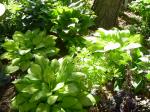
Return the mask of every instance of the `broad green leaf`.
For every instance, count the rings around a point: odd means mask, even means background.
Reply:
[[[49,91],[49,86],[47,84],[43,83],[42,82],[40,91],[37,91],[37,92],[33,94],[30,100],[30,102],[36,102],[42,100],[47,99],[48,95],[49,96],[53,94]]]
[[[46,39],[45,37],[44,45],[45,43],[45,46],[51,47],[55,46],[56,43],[55,40],[57,37],[52,35],[48,35]]]
[[[50,96],[49,96],[47,100],[47,103],[50,105],[56,104],[55,103],[57,100],[58,96],[54,95]]]
[[[24,43],[24,36],[21,32],[17,31],[16,31],[13,36],[13,40],[19,45],[25,44]]]
[[[20,93],[19,94],[15,96],[12,100],[12,107],[14,108],[18,108],[19,105],[27,101],[27,100],[29,96],[28,94]]]
[[[64,109],[59,106],[53,106],[52,111],[53,112],[66,112]]]
[[[35,83],[28,85],[24,88],[23,88],[21,92],[26,93],[33,94],[39,90],[40,90],[41,86],[40,88],[40,84],[33,84]]]
[[[32,38],[32,43],[33,43],[33,45],[35,45],[38,46],[39,44],[43,42],[44,37],[46,37],[46,33],[44,31],[40,32],[38,31],[38,32],[32,32],[36,34],[36,36]],[[37,33],[37,34],[36,33]],[[37,35],[38,34],[38,35]]]
[[[5,72],[7,74],[13,73],[17,71],[18,69],[19,71],[19,67],[18,66],[14,66],[10,65],[6,67]]]
[[[5,12],[6,8],[5,7],[1,2],[0,5],[0,16],[2,16]]]
[[[40,91],[39,91],[34,94],[33,95],[30,100],[30,102],[34,102],[38,101],[43,98],[43,99],[47,97],[48,91],[49,90],[42,90]]]
[[[30,80],[35,81],[40,80],[38,78],[33,75],[35,74],[29,74],[24,77],[27,78]]]
[[[62,88],[63,86],[64,88],[64,82],[61,82],[60,84],[59,82],[53,90],[54,91],[56,91]]]
[[[91,101],[87,96],[84,96],[80,97],[81,104],[85,107],[92,106],[93,105],[93,101],[92,103]]]
[[[121,49],[124,50],[129,50],[141,47],[141,44],[137,43],[130,43],[130,44],[123,48]]]
[[[150,0],[143,0],[145,4],[146,3],[150,3]]]
[[[26,101],[26,102],[20,105],[19,107],[19,111],[24,112],[28,112],[33,109],[36,108],[36,103],[30,103]]]
[[[35,63],[39,64],[40,65],[42,70],[44,70],[49,64],[49,60],[42,56],[38,55],[34,55],[35,57]]]
[[[24,55],[30,52],[31,50],[32,49],[29,49],[25,50],[19,50],[19,54],[22,55]]]
[[[42,79],[42,75],[41,77],[42,73],[42,70],[40,66],[41,65],[36,64],[32,64],[29,70],[29,72],[30,70],[32,74],[35,74],[33,75],[39,79]]]
[[[70,78],[71,81],[71,79],[75,81],[78,80],[82,81],[82,80],[86,79],[87,76],[85,76],[87,75],[81,72],[73,72]]]
[[[12,60],[12,65],[18,65],[19,61],[20,63],[20,58],[16,58]]]
[[[15,40],[8,40],[8,39],[4,41],[6,42],[2,45],[4,48],[5,49],[9,52],[12,52],[17,50],[17,47],[14,41]]]
[[[61,64],[60,65],[59,75],[57,76],[57,80],[58,82],[66,81],[70,77],[70,74],[72,73],[73,70],[74,64],[72,63],[72,58],[71,57],[65,57],[62,61],[62,63],[60,62]],[[60,61],[60,60],[59,61]]]
[[[150,56],[148,57],[149,56],[144,56],[138,59],[140,59],[140,60],[146,63],[150,62]]]
[[[149,81],[150,79],[150,73],[149,73],[145,76]]]
[[[129,37],[130,35],[130,31],[128,30],[123,30],[119,32],[120,36],[123,37]]]
[[[109,44],[104,47],[104,51],[107,51],[116,49],[120,47],[120,44],[119,43],[115,43],[109,42],[111,43],[107,43]]]
[[[79,110],[83,109],[82,106],[82,104],[80,102],[79,100],[79,102],[72,106],[71,109],[71,110],[74,109]]]
[[[37,108],[36,111],[37,112],[50,112],[50,105],[42,103],[40,103]]]
[[[66,94],[73,96],[75,96],[80,93],[80,89],[75,83],[71,83],[66,85],[65,84],[64,91],[63,93]]]
[[[52,69],[55,73],[58,72],[60,65],[57,59],[53,59],[51,62],[51,67]]]
[[[26,71],[30,66],[31,62],[29,60],[25,61],[21,60],[23,61],[20,60],[19,66],[22,71]]]
[[[79,103],[78,99],[74,97],[68,96],[67,96],[63,98],[62,102],[62,106],[65,108],[70,108],[76,104]]]
[[[47,66],[44,70],[43,78],[45,82],[49,83],[48,84],[52,82],[53,81],[55,81],[55,75],[51,68],[49,67],[51,66]],[[53,84],[54,84],[54,83],[53,82]]]
[[[85,97],[89,98],[89,99],[94,106],[96,103],[96,101],[94,97],[92,96],[94,95],[89,94]]]

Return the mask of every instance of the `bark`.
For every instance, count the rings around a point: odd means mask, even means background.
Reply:
[[[96,13],[97,17],[95,21],[96,27],[102,27],[108,29],[109,29],[117,25],[117,20],[119,13],[119,11],[123,2],[123,0],[95,0],[93,4],[93,7],[92,8],[95,13]]]

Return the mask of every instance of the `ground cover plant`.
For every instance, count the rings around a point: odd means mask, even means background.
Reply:
[[[56,37],[52,35],[46,35],[46,33],[45,31],[41,31],[37,29],[37,30],[32,31],[28,31],[24,34],[20,32],[15,32],[12,38],[13,39],[6,39],[3,45],[2,44],[3,48],[7,51],[1,56],[3,58],[1,59],[6,59],[11,61],[9,66],[8,67],[8,73],[12,73],[19,69],[20,69],[23,71],[27,70],[30,65],[30,63],[33,59],[35,54],[40,54],[48,58],[57,54],[59,50],[59,49],[55,47],[56,42],[55,41],[57,37]],[[11,70],[9,70],[10,67]],[[11,71],[12,70],[14,71]]]
[[[146,112],[150,111],[150,66],[150,54],[148,47],[143,45],[149,34],[149,11],[148,13],[149,3],[144,1],[136,2],[134,3],[139,3],[138,9],[135,9],[134,4],[131,4],[131,7],[142,16],[142,22],[140,28],[144,27],[139,34],[135,34],[132,33],[128,30],[119,30],[117,27],[110,30],[106,30],[102,28],[98,28],[95,32],[90,30],[93,26],[95,17],[96,17],[91,9],[90,0],[37,0],[33,1],[29,0],[3,0],[2,2],[6,9],[0,16],[0,92],[0,111],[5,112],[75,112],[105,112],[128,112],[137,111]],[[137,96],[141,98],[139,102]],[[5,96],[9,93],[9,97]],[[12,89],[12,94],[9,90]],[[143,101],[147,103],[142,104]]]
[[[30,68],[28,70],[28,74],[23,78],[17,80],[13,82],[15,85],[19,94],[13,99],[12,103],[14,110],[15,108],[17,109],[21,112],[26,112],[33,111],[40,112],[44,111],[49,112],[49,111],[56,112],[60,111],[64,112],[77,111],[87,111],[82,109],[85,107],[93,105],[96,103],[95,98],[90,94],[88,92],[84,84],[84,80],[86,79],[86,75],[80,72],[74,71],[74,66],[72,62],[72,58],[68,57],[66,57],[62,60],[59,61],[55,59],[51,61],[51,63],[50,64],[49,60],[44,57],[36,55],[35,58],[35,63],[32,63]]]
[[[136,0],[135,2],[134,0],[130,6],[131,10],[137,13],[141,16],[142,16],[142,33],[146,35],[147,36],[149,36],[150,35],[149,32],[150,32],[149,29],[149,23],[150,19],[149,21],[150,15],[149,11],[150,5],[150,1],[148,0]]]
[[[114,89],[117,91],[122,88],[123,87],[121,87],[126,79],[126,77],[130,78],[129,83],[128,81],[129,86],[137,92],[138,92],[145,87],[147,87],[142,83],[146,83],[145,82],[144,78],[147,77],[150,68],[148,67],[150,63],[149,62],[149,55],[144,55],[142,52],[142,47],[140,43],[141,39],[141,35],[131,35],[129,31],[128,30],[124,30],[120,31],[116,29],[114,30],[110,30],[108,31],[100,28],[100,29],[96,31],[95,36],[96,37],[87,37],[87,48],[82,48],[84,49],[77,48],[76,52],[77,54],[75,61],[78,65],[78,69],[87,74],[88,78],[88,82],[93,85],[93,83],[98,85],[98,84],[102,85],[108,83],[106,82],[111,81],[115,79]],[[127,77],[127,72],[133,72],[128,76]]]

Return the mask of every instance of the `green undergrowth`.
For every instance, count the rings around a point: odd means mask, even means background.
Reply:
[[[129,30],[119,30],[115,28],[111,30],[107,30],[99,28],[88,36],[89,28],[93,23],[95,16],[91,10],[88,0],[79,0],[81,1],[73,0],[35,0],[35,2],[27,0],[22,0],[18,1],[12,0],[3,0],[3,4],[5,4],[6,10],[4,14],[0,17],[1,45],[0,65],[3,69],[0,72],[2,75],[16,77],[16,79],[12,82],[16,89],[16,94],[11,101],[11,109],[15,111],[24,112],[87,112],[91,106],[94,106],[102,98],[91,91],[97,86],[99,90],[110,82],[114,83],[112,87],[113,91],[118,91],[122,90],[131,91],[135,94],[145,93],[149,92],[147,87],[150,80],[150,57],[149,52],[143,45],[143,36],[140,34],[131,34]],[[0,79],[0,85],[2,82]]]

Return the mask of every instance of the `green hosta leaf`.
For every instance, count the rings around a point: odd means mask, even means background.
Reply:
[[[64,82],[61,82],[60,84],[59,82],[53,90],[54,91],[56,91],[64,87]]]
[[[82,104],[79,102],[77,103],[71,107],[71,109],[80,110],[84,109],[82,108]]]
[[[146,76],[147,79],[150,80],[150,74],[149,72]]]
[[[12,106],[14,109],[18,108],[19,105],[25,102],[26,102],[29,97],[29,94],[19,93],[19,94],[15,96],[12,100]]]
[[[6,9],[4,5],[0,3],[0,16],[2,16],[5,12]]]
[[[14,58],[16,58],[16,56],[14,56],[14,54],[10,52],[5,52],[5,53],[1,55],[1,59],[6,59],[10,60]]]
[[[5,72],[7,74],[13,73],[17,71],[18,69],[19,71],[19,67],[18,66],[14,66],[10,65],[6,67]]]
[[[55,73],[58,72],[60,65],[57,59],[53,59],[51,62],[51,67],[52,69]]]
[[[130,44],[123,48],[122,50],[129,50],[141,47],[141,44],[137,43],[130,43]]]
[[[80,93],[80,89],[75,83],[71,83],[66,85],[65,84],[64,91],[63,93],[66,94],[73,96],[75,96]]]
[[[36,111],[37,112],[50,112],[50,105],[42,103],[40,103],[37,108]]]
[[[19,45],[20,44],[21,46],[24,42],[24,35],[20,32],[16,31],[13,36],[13,40]]]
[[[109,44],[104,47],[104,51],[107,51],[116,49],[120,47],[120,44],[118,43],[110,43],[112,42],[108,43]]]
[[[79,103],[78,99],[74,97],[68,96],[67,96],[63,98],[62,102],[62,106],[65,108],[70,108],[77,104],[78,103]]]
[[[55,40],[57,37],[52,35],[51,35],[47,36],[47,37],[44,42],[45,46],[51,47],[55,46],[56,43]]]
[[[47,97],[48,91],[49,90],[42,90],[37,92],[31,97],[30,102],[35,102],[45,97]]]
[[[23,87],[22,92],[32,94],[36,92],[41,88],[40,84],[33,84],[35,83],[28,85],[24,88]]]
[[[19,66],[22,71],[26,71],[30,66],[31,62],[29,61],[20,61],[19,65],[20,64]]]
[[[87,75],[81,72],[73,72],[69,80],[80,81],[84,80],[84,78],[85,80],[87,76],[85,76]]]
[[[143,56],[139,58],[141,61],[146,63],[150,62],[150,56]]]
[[[27,78],[32,81],[35,81],[40,80],[38,78],[33,75],[35,74],[29,74],[24,77]]]
[[[41,65],[36,64],[32,64],[29,70],[29,74],[31,71],[31,75],[32,73],[36,78],[41,79],[42,79],[41,73],[42,75],[42,70],[40,66]]]
[[[33,45],[37,45],[36,46],[40,45],[40,43],[42,43],[45,36],[46,36],[46,32],[42,31],[44,32],[38,32],[40,31],[36,32],[32,32],[36,34],[37,32],[38,34],[38,36],[33,37],[32,40]],[[35,39],[35,37],[36,37],[36,38]],[[43,43],[43,45],[44,45],[44,44]]]
[[[130,31],[128,30],[123,30],[119,32],[120,36],[123,37],[129,37],[130,35]]]
[[[32,49],[29,49],[25,50],[19,50],[19,54],[22,55],[24,55],[30,52],[31,50]]]
[[[32,103],[26,102],[23,104],[22,103],[20,107],[19,105],[19,112],[28,112],[33,109],[36,108],[36,103]]]
[[[20,58],[16,58],[12,60],[12,65],[18,65],[19,61],[20,63]]]
[[[55,80],[55,75],[51,68],[49,67],[51,66],[47,66],[44,70],[44,72],[43,77],[45,82],[50,83]],[[53,82],[53,84],[54,84],[54,83]]]
[[[35,49],[34,47],[35,50],[40,49],[46,46],[45,45],[44,43],[39,43],[36,47]]]
[[[44,57],[39,55],[35,55],[35,63],[39,64],[40,65],[42,70],[44,70],[49,64],[49,60]]]
[[[30,102],[36,102],[44,99],[53,94],[49,91],[49,88],[47,84],[43,83],[41,85],[41,90],[36,92],[36,93],[33,94],[30,100]]]
[[[57,81],[60,82],[65,81],[69,78],[71,73],[72,73],[74,65],[72,62],[72,58],[70,57],[65,57],[62,61],[60,65],[59,75],[58,73],[57,77]]]
[[[22,78],[24,79],[17,79],[11,83],[15,84],[15,86],[18,91],[22,91],[22,89],[23,89],[32,82],[28,79],[26,78]]]
[[[74,23],[72,23],[67,26],[67,27],[71,28],[75,28],[76,24]]]
[[[47,102],[49,105],[53,105],[57,100],[58,96],[54,95],[50,96],[49,96],[47,100]]]
[[[14,41],[15,40],[5,40],[5,43],[1,46],[5,47],[3,48],[10,52],[16,51],[17,49],[17,47]]]
[[[52,111],[53,112],[66,112],[64,109],[59,106],[53,106]]]
[[[84,96],[80,98],[80,100],[83,106],[91,106],[96,104],[96,101],[94,97],[90,94],[86,95],[88,96]]]

